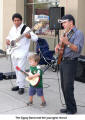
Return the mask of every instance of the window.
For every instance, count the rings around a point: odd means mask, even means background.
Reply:
[[[25,0],[25,5],[24,3],[25,7],[25,15],[24,13],[25,16],[24,17],[25,21],[24,19],[25,24],[29,26],[30,27],[32,27],[35,23],[36,19],[36,15],[38,15],[37,19],[38,17],[38,19],[43,18],[48,19],[46,18],[50,16],[48,15],[49,13],[49,8],[52,7],[57,6],[59,2],[59,0]],[[50,49],[54,49],[56,42],[55,44],[56,40],[55,35],[55,31],[53,31],[49,30],[49,23],[47,23],[45,27],[44,25],[44,28],[39,30],[40,31],[36,31],[36,32],[39,36],[40,37],[45,38],[48,42]],[[34,49],[34,44],[33,46],[33,51]],[[47,32],[44,31],[48,30],[47,31]]]
[[[47,12],[49,8],[50,7],[58,5],[59,0],[24,0],[25,6],[25,18],[24,16],[25,20],[24,19],[25,23],[31,27],[32,27],[32,25],[34,21],[34,17],[36,14],[37,11],[37,14],[46,14],[47,16],[48,12]]]

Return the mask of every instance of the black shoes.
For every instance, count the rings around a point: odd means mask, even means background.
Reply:
[[[16,86],[11,89],[13,91],[18,91],[18,92],[20,95],[24,93],[24,88],[19,88],[19,86]]]
[[[46,102],[42,102],[40,105],[41,107],[45,107],[46,106]]]
[[[41,107],[45,107],[46,106],[46,102],[42,102],[40,105]],[[27,103],[27,106],[32,106],[33,104],[33,102],[31,101]]]
[[[16,86],[11,89],[13,91],[18,91],[19,90],[19,86]]]
[[[60,109],[60,113],[67,113],[67,109]]]
[[[18,94],[19,93],[20,95],[24,94],[24,88],[19,88]]]
[[[60,111],[61,113],[72,114],[76,114],[78,112],[76,111],[69,111],[66,109],[61,109]]]
[[[67,111],[67,114],[76,114],[77,112],[78,111],[70,112],[72,111]]]
[[[33,102],[31,101],[27,103],[27,106],[32,106],[33,104]]]

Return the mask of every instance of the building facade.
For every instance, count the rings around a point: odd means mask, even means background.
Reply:
[[[51,0],[52,4],[50,2],[50,0],[0,0],[0,24],[1,22],[0,29],[0,49],[5,49],[6,47],[5,41],[6,41],[5,39],[8,34],[9,31],[12,25],[13,25],[12,20],[11,18],[13,14],[17,12],[22,14],[23,18],[23,22],[27,24],[28,25],[29,25],[33,24],[33,20],[32,22],[34,16],[33,16],[35,13],[35,7],[40,7],[45,8],[43,7],[47,8],[46,7],[48,8],[52,6],[51,5],[53,5],[53,1]],[[84,34],[85,37],[85,28],[84,26],[85,22],[84,24],[85,17],[84,10],[85,0],[58,0],[59,2],[59,6],[61,6],[65,7],[65,14],[71,14],[75,17],[76,21],[76,25],[78,29],[79,28]],[[54,44],[52,47],[52,40],[49,40],[49,46],[50,44],[53,50],[54,48]],[[82,53],[83,54],[85,55],[85,46]],[[33,50],[33,42],[31,45],[31,50]],[[36,3],[40,3],[38,4],[33,4],[33,2]],[[41,2],[45,2],[47,3],[42,3],[41,5]],[[30,21],[27,20],[30,19]]]

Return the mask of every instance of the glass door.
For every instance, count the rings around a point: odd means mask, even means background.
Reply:
[[[50,46],[51,49],[54,49],[54,42],[55,40],[53,39],[56,39],[51,37],[55,37],[55,32],[53,30],[49,30],[49,9],[50,7],[54,7],[58,5],[59,1],[60,0],[24,0],[24,7],[25,5],[24,10],[25,8],[24,12],[25,10],[24,15],[24,20],[25,24],[29,26],[30,27],[34,26],[35,23],[42,19],[42,20],[46,20],[48,21],[45,27],[44,25],[44,28],[39,30],[40,31],[36,31],[36,35],[37,33],[39,37],[45,38],[48,42]],[[33,51],[34,49],[34,42],[33,44]]]

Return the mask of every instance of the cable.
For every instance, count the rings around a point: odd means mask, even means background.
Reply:
[[[56,71],[58,79],[59,91],[61,104],[62,106],[66,106],[65,105],[62,100],[61,90],[61,86],[59,80],[58,67],[57,65],[57,73]],[[10,58],[11,68],[11,74],[12,72],[12,63],[11,56],[10,54]],[[78,107],[85,107],[84,105],[77,104]],[[45,83],[42,83],[48,86],[43,88],[47,88],[51,86]],[[13,88],[13,86],[14,86],[12,81],[11,80],[10,78],[10,82]],[[52,79],[57,80],[54,78],[42,78],[45,79]],[[27,87],[26,86],[26,88],[27,88]]]
[[[58,82],[59,87],[59,91],[61,104],[62,106],[66,106],[65,105],[62,101],[61,90],[60,91],[61,88],[59,80],[58,69],[57,70]],[[78,107],[85,107],[84,105],[77,104]]]
[[[45,83],[42,84],[47,86],[43,87],[44,88],[49,88],[51,86],[49,84]],[[29,88],[29,86],[28,86],[24,88]]]
[[[58,67],[57,68],[57,75],[58,79],[59,91],[61,104],[62,106],[66,106],[65,105],[62,101],[61,92],[61,86],[59,80]]]
[[[11,68],[11,77],[12,75],[12,70],[13,72],[12,67],[12,63],[11,56],[10,54],[10,58]],[[12,87],[14,86],[12,81],[10,80],[12,79],[9,79]]]

